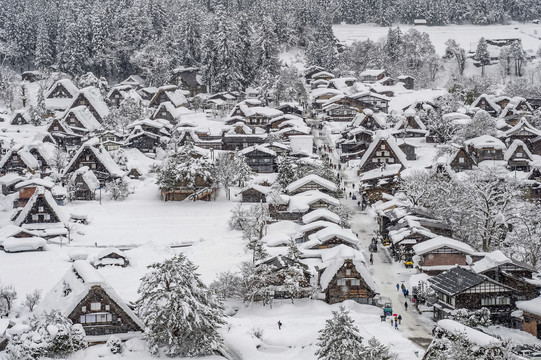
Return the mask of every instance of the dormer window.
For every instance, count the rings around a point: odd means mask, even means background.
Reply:
[[[45,209],[41,206],[38,207],[38,212],[43,212],[44,210]]]
[[[520,158],[524,155],[520,152],[517,152],[516,155],[517,158]]]
[[[464,163],[465,161],[466,160],[462,157],[459,157],[459,163]]]
[[[385,144],[381,144],[380,149],[386,149]]]
[[[91,303],[91,307],[90,305],[91,311],[97,311],[101,310],[101,303],[99,302],[98,302]]]
[[[351,269],[346,269],[346,275],[349,276],[351,275]]]

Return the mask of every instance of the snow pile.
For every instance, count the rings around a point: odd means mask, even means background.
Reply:
[[[11,237],[4,240],[1,244],[6,252],[10,252],[33,251],[43,249],[47,242],[46,240],[40,237],[18,238]]]
[[[499,340],[491,336],[469,327],[461,324],[453,320],[447,319],[442,320],[438,321],[438,326],[444,330],[450,333],[461,333],[465,334],[469,342],[484,348],[489,348],[502,346],[502,342]]]

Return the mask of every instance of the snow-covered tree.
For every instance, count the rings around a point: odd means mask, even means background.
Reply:
[[[238,151],[232,154],[228,153],[220,154],[213,169],[213,177],[217,183],[225,188],[227,199],[230,199],[230,187],[234,185],[241,186],[246,182],[252,178],[253,173],[250,167],[247,163],[243,154]]]
[[[326,15],[322,17],[322,22],[317,26],[314,38],[308,45],[306,50],[307,64],[320,66],[326,69],[332,70],[338,63],[338,58],[335,46],[336,41],[332,29],[330,16]]]
[[[53,64],[53,51],[50,38],[48,27],[45,19],[41,17],[38,23],[37,34],[37,39],[35,52],[34,65],[39,69],[45,69],[49,66]]]
[[[109,194],[112,200],[122,200],[126,199],[130,192],[127,179],[125,177],[121,178],[113,179],[105,184],[105,192]]]
[[[13,303],[17,298],[17,293],[13,285],[4,285],[0,284],[0,315],[5,316],[9,315],[13,307]]]
[[[466,60],[466,54],[465,50],[461,47],[459,45],[454,39],[449,39],[445,42],[446,48],[444,58],[454,58],[456,62],[459,75],[462,76],[465,68]]]
[[[106,343],[106,347],[110,350],[112,354],[120,354],[123,352],[123,348],[122,341],[117,335],[111,335],[107,341]]]
[[[497,131],[495,121],[485,110],[478,110],[475,114],[471,122],[465,125],[460,131],[460,136],[465,140],[473,138],[484,135],[488,135],[495,136]]]
[[[490,55],[488,51],[488,45],[485,39],[486,38],[481,37],[478,44],[474,57],[475,60],[479,62],[482,68],[482,72],[481,75],[484,76],[485,74],[485,66],[490,64]]]
[[[246,214],[246,219],[236,222],[241,228],[243,232],[243,237],[247,242],[246,248],[252,252],[252,261],[254,262],[265,258],[268,254],[261,240],[265,234],[267,224],[271,219],[268,208],[268,204],[261,203],[252,206]]]
[[[389,350],[390,348],[382,343],[374,337],[373,337],[368,340],[365,348],[365,352],[363,354],[363,360],[390,360],[394,359],[398,356]]]
[[[216,295],[223,299],[237,298],[242,297],[241,288],[241,278],[238,274],[228,270],[229,271],[219,273],[214,281],[209,285],[209,289],[210,289],[216,293]]]
[[[464,325],[471,327],[484,326],[488,326],[492,325],[491,317],[491,313],[489,309],[483,306],[480,310],[469,311],[466,309],[458,309],[453,311],[450,318]]]
[[[439,111],[433,110],[427,111],[429,112],[421,111],[420,115],[419,115],[422,121],[426,126],[430,134],[437,140],[435,142],[444,143],[454,138],[458,130],[457,125],[448,117],[444,117]]]
[[[148,266],[150,272],[143,277],[138,291],[140,297],[137,302],[139,315],[147,327],[145,338],[148,342],[152,354],[158,354],[160,348],[164,349],[166,356],[188,356],[211,355],[222,342],[221,338],[217,331],[218,326],[224,324],[223,315],[223,306],[212,292],[201,281],[196,272],[197,268],[184,254],[179,254],[160,263],[155,263]]]
[[[10,336],[6,351],[13,359],[32,360],[44,357],[59,358],[65,358],[74,352],[83,349],[87,348],[86,335],[83,328],[80,324],[73,324],[72,321],[57,311],[52,311],[37,318],[30,319],[30,324],[24,331],[12,334]]]
[[[33,292],[26,294],[24,305],[31,312],[32,312],[35,306],[40,302],[42,290],[40,289],[35,289]]]
[[[362,343],[362,338],[359,334],[358,328],[355,326],[353,321],[345,307],[341,306],[338,311],[332,311],[333,318],[326,320],[325,328],[319,331],[316,355],[318,359],[325,360],[362,359],[364,355],[365,349]]]
[[[513,41],[510,47],[510,56],[513,60],[514,63],[515,75],[519,77],[522,76],[522,70],[523,64],[527,61],[528,57],[527,53],[523,49],[521,41]]]
[[[294,260],[298,260],[302,254],[298,247],[297,243],[294,238],[290,238],[287,245],[288,250],[287,253],[287,257],[288,257]]]
[[[538,268],[541,263],[541,222],[539,218],[539,214],[541,210],[541,206],[537,203],[521,202],[515,209],[511,219],[512,229],[505,239],[506,248],[510,255],[518,258]]]
[[[284,189],[291,183],[297,179],[294,163],[290,157],[286,156],[280,158],[278,169],[278,175],[276,181],[280,186]]]

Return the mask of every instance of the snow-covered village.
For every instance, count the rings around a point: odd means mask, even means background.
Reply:
[[[536,0],[258,0],[250,1],[192,0],[0,0],[0,360],[67,359],[71,360],[187,358],[241,360],[524,360],[541,358],[541,3]]]

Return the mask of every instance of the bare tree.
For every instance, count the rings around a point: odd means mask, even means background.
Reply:
[[[33,311],[34,307],[38,304],[41,299],[41,295],[42,291],[41,289],[36,289],[31,293],[27,294],[25,299],[24,306],[26,306],[29,310],[31,312]]]

